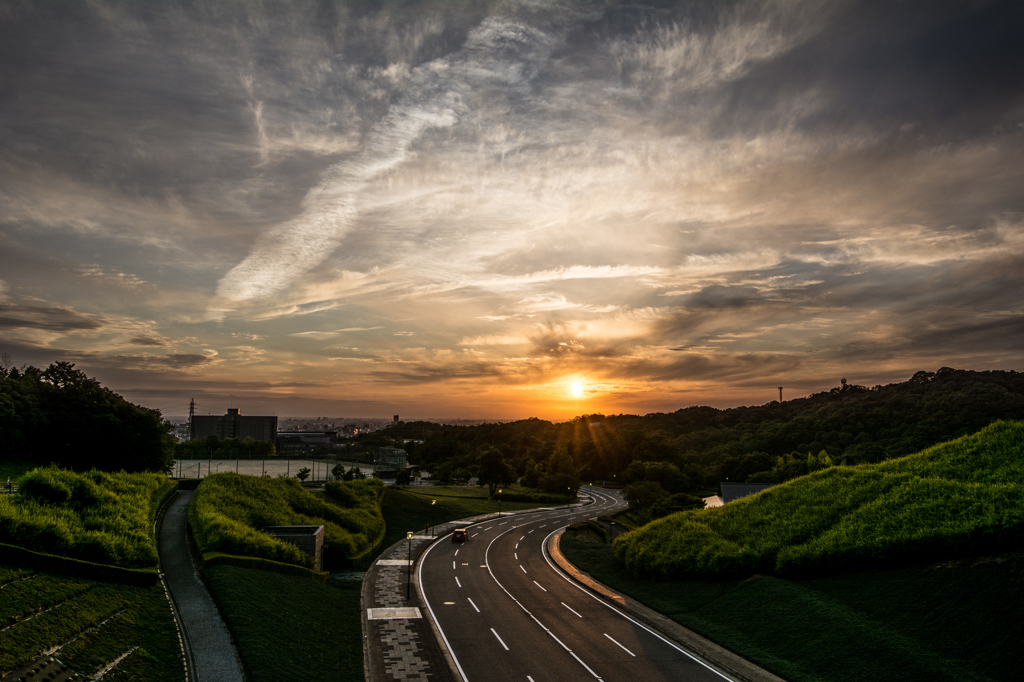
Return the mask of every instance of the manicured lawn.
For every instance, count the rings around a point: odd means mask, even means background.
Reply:
[[[408,531],[422,532],[430,523],[437,525],[445,522],[498,511],[498,503],[486,498],[486,489],[474,486],[428,487],[400,488],[390,486],[385,489],[382,511],[386,526],[386,533],[378,552],[405,537]],[[502,512],[553,506],[549,503],[502,502]],[[480,489],[484,495],[472,494]],[[431,510],[431,500],[437,501]]]
[[[6,485],[7,477],[11,478],[12,483],[16,482],[18,478],[30,470],[38,466],[38,463],[27,460],[4,460],[0,462],[0,485]]]
[[[759,664],[791,682],[872,682],[1005,681],[1018,680],[1024,663],[1024,651],[1019,644],[1024,634],[1024,555],[1004,555],[995,560],[969,560],[894,570],[864,572],[810,580],[792,580],[760,575],[744,581],[658,581],[630,576],[607,544],[579,541],[569,532],[563,536],[562,549],[568,559],[596,579],[644,603],[689,628]]]
[[[334,682],[363,682],[363,668],[359,581],[331,580],[323,584],[312,579],[231,566],[221,565],[207,568],[204,573],[210,591],[235,639],[248,679],[252,682],[279,682],[285,680],[330,680]]]
[[[185,679],[181,654],[170,606],[160,585],[144,588],[41,573],[0,564],[0,628],[7,628],[0,631],[0,677],[26,664],[42,650],[58,649],[52,654],[67,667],[86,677],[93,676],[122,654],[132,652],[102,679],[111,681],[135,679],[174,682]]]
[[[429,496],[433,498],[442,497],[475,498],[488,499],[488,488],[485,486],[454,486],[416,486],[413,488],[406,488],[411,492],[424,496]]]

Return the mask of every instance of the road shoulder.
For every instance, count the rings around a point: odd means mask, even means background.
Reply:
[[[736,654],[708,640],[639,602],[604,585],[570,563],[561,551],[559,545],[564,528],[551,535],[546,550],[557,566],[579,584],[597,597],[679,645],[704,662],[739,682],[786,682],[783,679],[742,658]]]

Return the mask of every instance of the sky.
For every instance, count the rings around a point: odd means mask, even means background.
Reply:
[[[239,407],[246,414],[500,419],[672,411],[692,405],[736,406],[800,397],[848,382],[870,386],[906,380],[919,369],[1024,369],[1024,4],[1016,1],[826,2],[614,2],[610,0],[266,1],[0,0],[0,350],[15,367],[66,360],[132,401],[180,417],[194,398],[201,414]]]

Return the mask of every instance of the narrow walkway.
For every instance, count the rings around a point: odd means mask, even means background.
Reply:
[[[389,682],[393,680],[417,680],[437,682],[453,682],[451,669],[432,629],[430,621],[420,610],[419,595],[414,575],[409,576],[409,562],[410,542],[402,540],[383,552],[376,563],[366,574],[363,584],[363,631],[367,635],[365,657],[366,679],[378,682]],[[411,543],[411,550],[413,561],[435,538],[428,535],[415,535]],[[437,536],[445,534],[455,527],[456,522],[436,526]],[[406,585],[412,577],[412,586]]]
[[[244,675],[231,638],[217,608],[195,570],[186,535],[188,508],[193,491],[178,491],[164,511],[157,530],[157,541],[161,570],[172,600],[184,642],[191,682],[244,682]]]

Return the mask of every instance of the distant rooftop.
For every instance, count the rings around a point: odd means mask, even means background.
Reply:
[[[776,484],[738,483],[721,482],[722,498],[723,503],[727,503],[768,489]]]

